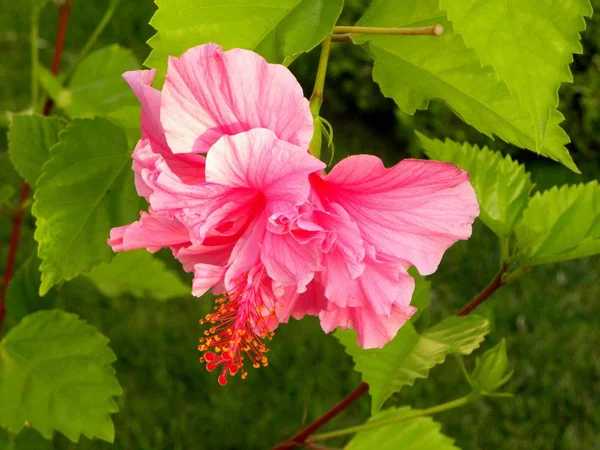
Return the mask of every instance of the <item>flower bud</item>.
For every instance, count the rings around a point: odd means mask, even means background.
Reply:
[[[472,383],[475,387],[484,392],[492,392],[507,382],[511,377],[513,372],[506,373],[508,359],[507,361],[506,344],[503,338],[496,346],[488,350],[482,355],[481,359],[477,359],[476,367],[471,376]]]

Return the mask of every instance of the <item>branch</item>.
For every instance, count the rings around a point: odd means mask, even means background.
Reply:
[[[368,391],[369,387],[367,383],[361,382],[359,386],[350,394],[327,412],[303,430],[298,433],[284,442],[276,446],[271,450],[284,450],[304,446],[307,438],[317,430],[339,414],[355,401]]]
[[[23,183],[18,207],[13,217],[13,224],[5,271],[4,273],[2,289],[0,292],[0,329],[4,320],[6,313],[6,298],[9,284],[12,279],[18,246],[20,238],[22,222],[25,213],[23,206],[27,199],[31,187],[27,183]],[[66,0],[64,4],[60,7],[60,15],[56,40],[55,45],[55,51],[51,69],[54,76],[58,73],[71,7],[72,0]],[[43,115],[48,116],[52,108],[52,100],[48,97],[44,106]]]
[[[507,265],[504,263],[499,271],[485,288],[478,294],[466,305],[455,315],[459,316],[463,316],[467,315],[481,304],[486,300],[497,290],[501,287],[506,284],[503,280],[503,277],[506,273]]]
[[[440,23],[432,26],[411,28],[392,28],[370,27],[346,26],[336,26],[332,29],[334,34],[363,34],[386,35],[418,35],[441,36],[444,32],[444,28]]]

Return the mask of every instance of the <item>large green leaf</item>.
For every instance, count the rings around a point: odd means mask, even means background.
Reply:
[[[578,171],[564,145],[569,142],[568,137],[558,125],[564,118],[558,111],[554,111],[547,125],[546,137],[542,143],[538,141],[538,123],[533,122],[528,109],[520,103],[519,98],[510,92],[506,84],[498,80],[498,76],[491,67],[482,67],[481,60],[475,51],[466,46],[461,35],[455,32],[438,5],[438,0],[424,0],[417,2],[406,2],[402,0],[376,0],[361,19],[358,25],[385,27],[418,27],[441,23],[446,30],[442,36],[361,36],[355,39],[359,42],[370,41],[370,50],[376,59],[373,75],[385,96],[393,98],[404,112],[412,114],[419,109],[426,109],[431,99],[442,99],[467,123],[489,136],[496,135],[508,142],[557,160],[573,170]]]
[[[593,10],[588,0],[440,0],[441,7],[445,10],[456,31],[462,35],[468,47],[473,48],[479,55],[483,64],[492,66],[511,91],[517,95],[528,112],[532,123],[536,124],[536,141],[539,148],[543,148],[548,127],[557,126],[548,123],[552,110],[558,106],[558,90],[561,83],[573,81],[568,65],[573,61],[572,53],[582,53],[579,33],[585,29],[584,16],[591,16]]]
[[[528,206],[523,215],[523,219],[516,228],[518,262],[524,266],[534,265],[566,260],[600,254],[600,188],[596,180],[587,184],[569,186],[555,187],[542,193],[538,193],[531,198]]]
[[[11,432],[18,433],[27,423],[49,440],[56,429],[73,441],[78,441],[81,433],[90,438],[98,438],[111,442],[114,438],[114,427],[109,414],[117,413],[118,409],[113,397],[121,395],[122,391],[111,365],[117,358],[108,345],[108,339],[94,328],[75,316],[58,310],[38,311],[27,317],[7,334],[0,344],[0,424]]]
[[[51,73],[44,69],[40,70],[40,81],[57,106],[66,111],[69,116],[74,117],[90,116],[98,114],[105,114],[126,106],[137,106],[139,103],[136,97],[122,77],[123,72],[139,69],[139,64],[131,52],[117,45],[112,45],[100,49],[88,55],[76,69],[67,87],[62,87],[60,83]]]
[[[510,156],[503,157],[501,153],[466,143],[462,144],[447,139],[443,141],[430,139],[422,134],[417,133],[428,156],[433,159],[450,162],[470,173],[470,181],[475,190],[480,207],[480,219],[501,238],[508,236],[527,205],[530,193],[533,187],[530,175],[523,166],[512,160]]]
[[[41,173],[43,165],[49,157],[51,147],[58,142],[58,133],[64,129],[66,124],[63,120],[57,117],[46,117],[39,115],[14,114],[12,119],[8,135],[10,159],[19,173],[27,183],[34,186]]]
[[[51,157],[44,166],[35,195],[32,211],[37,220],[35,238],[39,244],[39,255],[42,260],[40,268],[43,276],[39,294],[44,295],[51,287],[62,280],[69,280],[79,274],[88,272],[94,266],[112,259],[113,253],[106,241],[111,227],[125,224],[136,219],[139,213],[139,199],[134,188],[129,147],[124,132],[106,118],[76,119],[70,127],[60,134],[60,141],[53,149]]]
[[[158,259],[143,249],[131,252],[119,253],[111,262],[96,267],[87,275],[104,295],[112,297],[124,294],[129,294],[139,297],[148,297],[160,300],[184,296],[190,294],[191,287],[185,284]]]
[[[289,63],[294,56],[310,50],[319,44],[332,30],[342,10],[344,0],[280,0],[276,2],[269,0],[156,0],[158,8],[150,23],[158,32],[148,42],[153,50],[145,62],[145,66],[159,68],[159,76],[164,76],[168,56],[178,56],[191,47],[210,42],[221,45],[224,49],[237,48],[246,48],[257,52],[270,62],[279,63]]]
[[[41,274],[39,270],[40,261],[36,256],[32,256],[25,261],[14,274],[7,291],[6,304],[7,312],[15,321],[19,321],[24,317],[31,313],[50,305],[56,293],[52,289],[45,299],[40,298],[39,291],[41,283]]]
[[[421,416],[404,421],[358,432],[346,446],[346,450],[435,450],[458,450],[453,439],[441,433],[441,425],[434,421],[431,417]],[[387,421],[401,418],[413,411],[408,407],[387,409],[370,418],[367,423],[375,423],[381,421]]]
[[[369,384],[369,392],[372,398],[372,414],[377,413],[389,397],[406,385],[412,385],[417,378],[426,378],[432,367],[443,362],[449,353],[469,354],[478,347],[489,330],[489,322],[476,314],[465,317],[450,317],[419,335],[410,323],[404,325],[393,340],[380,349],[363,349],[356,344],[356,334],[353,330],[336,331],[336,335],[345,347],[348,354],[353,357],[356,370],[361,373],[363,381]]]

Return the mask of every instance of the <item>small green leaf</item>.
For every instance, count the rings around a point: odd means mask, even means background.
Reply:
[[[15,273],[7,290],[6,304],[7,312],[15,321],[19,321],[24,317],[40,309],[44,309],[54,298],[55,294],[53,290],[44,299],[40,298],[39,291],[41,283],[41,274],[39,270],[40,261],[36,256],[32,256],[25,261]]]
[[[372,398],[372,414],[377,413],[389,397],[407,385],[412,385],[417,378],[426,378],[432,367],[443,362],[449,353],[470,354],[482,342],[489,329],[489,322],[476,314],[465,317],[450,317],[419,335],[410,322],[404,325],[393,340],[388,343],[381,349],[363,349],[356,344],[356,333],[351,330],[334,332],[345,348],[348,354],[353,357],[356,370],[361,373],[363,381],[369,384],[369,392]]]
[[[58,117],[46,117],[38,115],[13,114],[8,137],[9,144],[8,148],[11,161],[19,173],[27,183],[34,186],[42,171],[42,167],[50,155],[50,148],[58,142],[58,134],[66,127],[66,123]]]
[[[0,343],[0,425],[17,434],[27,423],[47,439],[51,439],[54,430],[59,431],[76,443],[82,433],[89,438],[99,438],[109,442],[114,441],[114,426],[109,415],[119,411],[113,397],[121,395],[122,391],[111,365],[117,358],[108,345],[108,339],[94,328],[75,316],[58,310],[38,311],[24,318],[22,322],[11,330]]]
[[[446,20],[445,13],[439,9],[438,0],[424,0],[414,3],[401,0],[375,0],[358,23],[362,26],[385,27],[416,27],[442,24],[445,30],[443,36],[423,36],[416,39],[401,36],[361,35],[352,38],[359,43],[370,42],[370,51],[375,57],[373,77],[380,87],[385,96],[392,98],[404,113],[413,114],[417,110],[426,109],[432,99],[443,99],[462,120],[489,136],[497,135],[505,141],[551,158],[577,172],[577,169],[564,145],[569,142],[568,137],[558,125],[564,118],[558,111],[553,111],[546,127],[547,131],[543,143],[538,140],[539,124],[533,121],[529,111],[498,77],[491,67],[483,66],[476,52],[466,46],[462,36],[454,31],[451,23]]]
[[[512,375],[512,372],[506,373],[508,362],[505,339],[502,339],[497,345],[485,352],[481,357],[477,359],[476,366],[470,378],[471,381],[476,388],[486,393],[491,393],[500,387],[508,381]]]
[[[40,81],[57,106],[64,110],[70,117],[82,117],[108,113],[126,106],[138,106],[139,102],[121,75],[127,71],[139,69],[139,64],[131,52],[117,45],[111,45],[95,51],[88,55],[76,69],[67,87],[63,87],[57,79],[46,69],[40,70]]]
[[[568,65],[573,61],[572,53],[582,53],[579,33],[585,29],[584,16],[591,16],[593,11],[588,0],[573,0],[557,2],[553,0],[440,0],[441,8],[447,11],[449,19],[458,33],[462,35],[468,47],[473,48],[481,58],[482,63],[493,67],[501,79],[507,83],[510,90],[518,96],[530,115],[530,121],[536,125],[536,143],[542,149],[549,127],[559,126],[548,122],[552,112],[558,105],[558,90],[562,82],[573,82]]]
[[[133,149],[141,137],[140,117],[141,115],[141,107],[139,106],[128,106],[120,108],[105,115],[105,117],[118,126],[123,129],[127,137],[128,144]]]
[[[453,439],[441,433],[441,425],[430,417],[422,416],[413,418],[394,424],[384,425],[377,428],[364,430],[357,433],[347,445],[345,450],[400,450],[458,450]],[[387,409],[371,417],[367,423],[373,423],[398,419],[408,414],[413,410],[409,407]]]
[[[342,10],[344,0],[280,0],[276,2],[269,0],[207,0],[200,2],[193,0],[157,0],[158,9],[149,23],[158,31],[148,42],[153,49],[144,65],[159,69],[159,79],[164,77],[168,56],[178,56],[191,47],[211,42],[221,45],[225,50],[233,48],[243,48],[255,51],[272,63],[291,63],[295,56],[308,51],[317,46],[332,30]]]
[[[585,257],[600,253],[600,189],[597,180],[586,184],[556,187],[542,193],[537,193],[530,199],[529,204],[523,215],[523,219],[516,228],[518,262],[523,266],[529,266]]]
[[[475,190],[480,207],[480,218],[500,239],[510,234],[528,203],[530,193],[533,187],[530,175],[523,166],[512,160],[509,155],[504,157],[501,153],[466,143],[462,144],[446,139],[445,142],[431,139],[417,132],[419,138],[427,154],[431,159],[444,161],[453,163],[470,174],[470,181]]]
[[[7,207],[11,205],[12,201],[16,194],[16,190],[14,186],[10,185],[2,185],[0,188],[0,206]]]
[[[137,297],[147,297],[162,300],[189,295],[191,288],[184,283],[174,273],[167,269],[161,261],[145,250],[139,250],[131,252],[120,253],[109,263],[95,267],[88,275],[100,291],[108,297],[112,297],[124,294],[130,294]]]
[[[107,119],[97,118],[93,119],[76,119],[73,124],[60,134],[60,141],[53,149],[51,157],[44,166],[35,195],[32,211],[37,220],[35,238],[39,244],[39,256],[41,260],[42,282],[39,293],[43,295],[54,285],[62,280],[69,280],[103,262],[109,262],[114,255],[106,242],[111,228],[131,222],[138,217],[140,201],[134,187],[129,146],[123,131]]]

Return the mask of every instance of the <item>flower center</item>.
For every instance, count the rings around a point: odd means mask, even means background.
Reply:
[[[200,324],[208,323],[212,325],[200,339],[199,351],[204,352],[199,362],[206,363],[207,371],[213,371],[221,366],[221,373],[218,379],[219,385],[227,385],[227,375],[234,375],[240,372],[243,380],[248,375],[244,367],[244,362],[247,358],[254,368],[268,365],[268,360],[265,354],[269,351],[262,341],[272,339],[274,333],[270,330],[269,324],[275,317],[274,305],[265,304],[266,295],[261,295],[261,276],[257,277],[254,283],[248,283],[248,275],[243,275],[238,281],[235,288],[223,295],[215,301],[214,313],[207,314],[204,319],[200,320]]]

